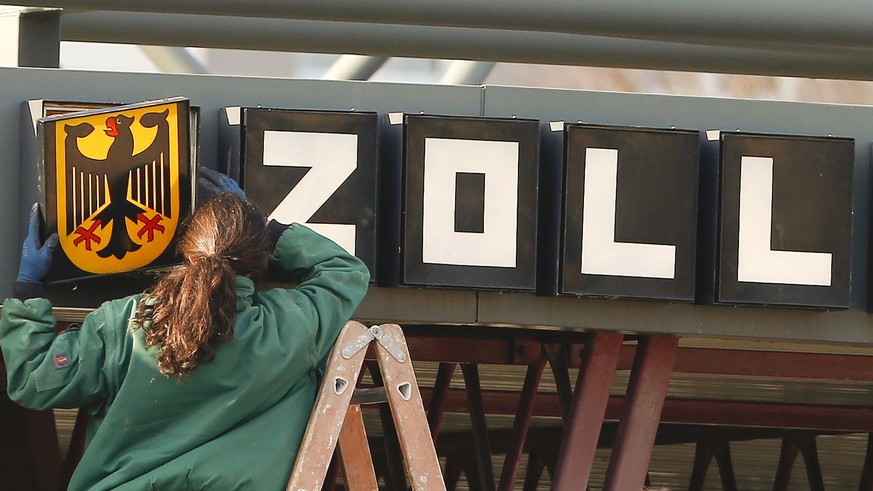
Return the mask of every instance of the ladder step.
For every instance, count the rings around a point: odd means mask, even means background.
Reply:
[[[387,403],[388,401],[386,391],[384,386],[369,388],[361,388],[355,389],[351,399],[351,404],[357,404],[361,405]]]

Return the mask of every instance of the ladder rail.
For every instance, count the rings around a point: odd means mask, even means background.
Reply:
[[[397,352],[379,342],[376,347],[377,358],[381,369],[389,405],[393,416],[394,422],[403,452],[407,475],[413,490],[422,491],[446,489],[418,386],[410,359],[406,342],[399,325],[395,324],[381,325],[384,336],[389,336],[405,357],[398,359]]]
[[[360,405],[352,404],[349,408],[339,436],[339,444],[338,448],[344,480],[347,490],[378,490],[378,481],[375,473],[373,460],[369,448]]]
[[[338,436],[343,424],[366,353],[364,349],[347,358],[342,355],[340,347],[348,344],[367,328],[359,322],[349,321],[342,330],[328,359],[328,368],[322,381],[289,481],[286,491],[301,491],[320,490],[324,484],[324,479],[338,440]]]

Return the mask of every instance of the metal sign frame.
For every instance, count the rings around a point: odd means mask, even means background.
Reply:
[[[566,121],[668,128],[724,129],[814,136],[832,134],[856,139],[853,183],[852,291],[848,310],[837,312],[810,312],[793,309],[754,307],[741,308],[614,299],[540,297],[530,293],[373,287],[357,315],[364,320],[390,319],[418,323],[542,326],[551,329],[596,329],[832,343],[868,343],[871,339],[873,317],[867,311],[867,286],[870,160],[873,129],[866,123],[873,119],[872,107],[518,88],[490,86],[468,87],[267,79],[63,71],[35,69],[0,69],[4,84],[0,106],[0,144],[11,151],[0,155],[0,167],[8,193],[0,193],[0,204],[7,210],[27,210],[35,200],[38,186],[34,163],[20,162],[21,140],[34,131],[29,119],[22,125],[22,102],[38,98],[130,101],[159,98],[167,94],[184,94],[206,115],[214,115],[228,105],[287,107],[338,110],[442,114],[537,119],[543,122]],[[72,286],[51,291],[58,306],[94,306],[104,297],[143,289],[143,282],[107,280],[74,290]],[[18,240],[0,243],[0,288],[9,288],[17,267],[26,214],[9,212],[0,223],[5,230],[19,230]],[[200,162],[212,167],[217,160],[218,117],[203,117],[201,123]],[[701,162],[717,162],[717,145],[702,145]],[[705,191],[701,199],[708,202],[713,196]],[[387,132],[386,138],[400,138],[395,132]],[[382,152],[395,152],[388,143]]]

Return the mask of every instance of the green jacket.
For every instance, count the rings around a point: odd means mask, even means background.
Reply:
[[[161,375],[156,366],[156,347],[145,347],[143,331],[127,328],[141,294],[107,302],[87,316],[80,329],[56,335],[51,303],[43,298],[4,301],[0,326],[0,343],[8,372],[8,392],[12,399],[30,408],[83,407],[90,413],[86,450],[69,486],[73,490],[238,490],[279,490],[285,487],[313,405],[318,385],[315,368],[330,350],[342,326],[351,317],[366,292],[370,275],[363,263],[332,242],[301,225],[292,225],[280,238],[270,264],[290,279],[301,279],[297,288],[256,292],[250,278],[237,277],[238,301],[233,340],[220,345],[212,362],[199,366],[192,375],[179,379]]]

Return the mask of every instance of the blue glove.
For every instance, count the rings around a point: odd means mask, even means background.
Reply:
[[[213,170],[198,165],[198,189],[205,193],[206,197],[209,198],[222,193],[230,193],[245,197],[245,193],[240,187],[237,182],[228,176]]]
[[[47,274],[50,267],[55,249],[59,239],[56,233],[47,238],[44,244],[40,245],[39,229],[41,220],[38,204],[34,204],[30,213],[28,234],[23,244],[20,266],[17,281],[22,282],[42,282]]]

